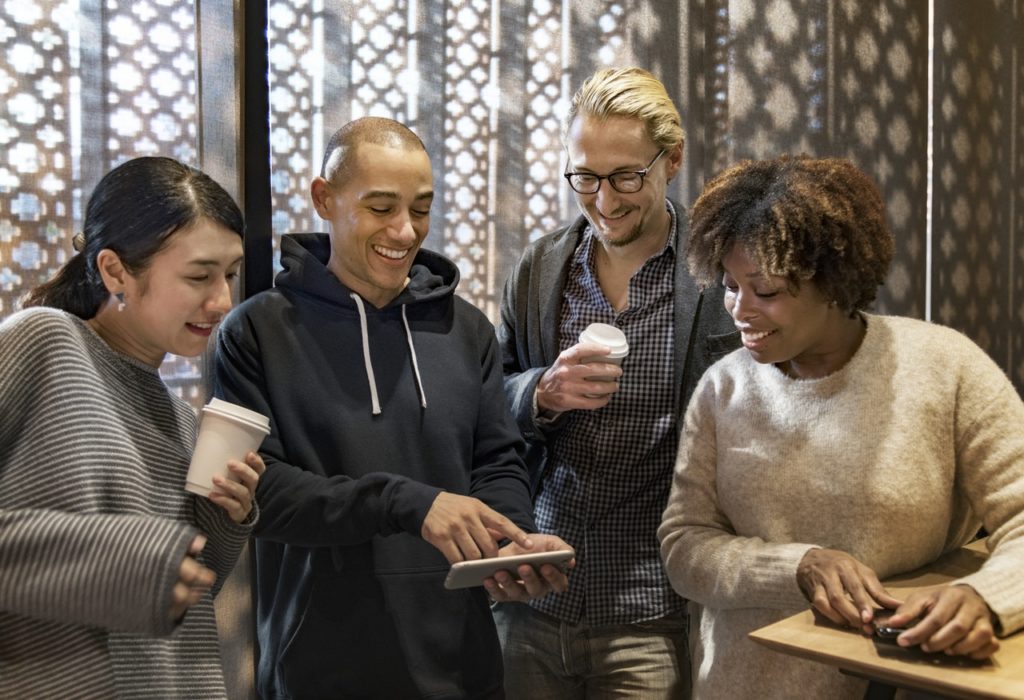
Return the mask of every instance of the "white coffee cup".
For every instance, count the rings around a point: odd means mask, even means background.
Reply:
[[[187,476],[185,490],[206,497],[213,488],[212,480],[215,475],[228,476],[227,460],[231,459],[242,461],[247,453],[258,448],[265,436],[270,433],[269,418],[249,409],[214,397],[202,410],[199,433]]]
[[[596,355],[581,359],[582,363],[603,362],[617,365],[621,365],[629,350],[628,342],[624,333],[617,327],[602,323],[592,323],[579,335],[579,341],[604,345],[610,348],[610,353],[606,355]],[[613,381],[615,379],[595,376],[586,378],[592,381]],[[591,395],[591,398],[596,398],[602,395]]]

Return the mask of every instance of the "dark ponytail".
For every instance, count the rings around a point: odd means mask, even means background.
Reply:
[[[51,280],[31,290],[23,302],[23,307],[46,306],[61,309],[84,319],[93,318],[109,294],[95,265],[100,250],[109,249],[116,253],[129,273],[136,275],[146,270],[156,254],[166,246],[170,237],[179,230],[186,229],[205,218],[242,236],[244,231],[242,215],[236,204],[222,187],[201,171],[167,157],[142,157],[127,161],[111,170],[99,181],[87,204],[83,233],[80,237],[81,250],[68,261]]]

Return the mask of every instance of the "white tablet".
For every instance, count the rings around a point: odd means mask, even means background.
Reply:
[[[444,583],[446,589],[456,589],[483,585],[484,578],[493,577],[499,570],[507,570],[515,577],[517,568],[523,564],[529,564],[537,568],[546,563],[552,564],[565,571],[569,562],[575,555],[574,550],[558,550],[536,553],[489,558],[460,562],[452,565]]]

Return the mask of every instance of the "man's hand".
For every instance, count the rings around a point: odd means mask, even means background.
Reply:
[[[197,603],[212,586],[217,578],[215,572],[201,565],[196,559],[206,543],[206,538],[202,535],[197,535],[193,540],[179,567],[178,581],[172,589],[172,599],[169,613],[172,620],[177,622],[184,616],[188,608]]]
[[[475,498],[440,492],[428,512],[421,529],[423,539],[438,549],[451,564],[466,560],[471,560],[498,556],[498,541],[507,538],[529,550],[533,545],[531,538],[509,519]]]
[[[619,388],[618,380],[622,375],[622,369],[615,363],[596,361],[584,362],[610,353],[610,347],[594,343],[579,343],[562,352],[551,367],[544,372],[536,388],[536,398],[538,409],[549,412],[559,413],[575,409],[594,410],[604,407]]]
[[[948,655],[961,655],[980,660],[988,658],[998,650],[1000,644],[996,640],[992,614],[986,603],[974,589],[966,585],[943,586],[913,592],[889,619],[888,624],[898,627],[908,624],[915,618],[921,618],[919,622],[898,636],[897,643],[903,647],[919,645],[922,650],[928,652],[944,652]]]
[[[542,597],[552,592],[560,593],[565,591],[568,586],[567,574],[562,572],[557,566],[550,564],[542,564],[538,572],[531,565],[521,565],[516,572],[519,578],[504,570],[497,572],[494,577],[485,579],[484,586],[493,600],[500,602],[524,601],[533,598]],[[573,549],[556,535],[534,534],[529,537],[533,540],[533,547],[523,547],[515,543],[511,543],[501,548],[499,556],[506,556],[569,549]],[[575,558],[568,563],[569,568],[575,567]]]
[[[891,596],[882,585],[873,570],[845,552],[829,549],[810,549],[798,564],[797,577],[798,585],[815,610],[836,624],[857,627],[870,632],[869,625],[877,608],[895,608],[902,602]]]

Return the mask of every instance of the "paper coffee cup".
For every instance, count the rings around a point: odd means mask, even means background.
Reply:
[[[612,351],[607,355],[597,355],[583,359],[582,362],[604,362],[619,365],[628,354],[628,342],[624,333],[616,327],[608,324],[600,323],[592,323],[579,335],[579,342],[590,342],[608,346]]]
[[[242,461],[248,452],[257,449],[265,437],[270,433],[269,418],[259,413],[214,397],[202,410],[199,433],[187,476],[185,490],[206,497],[213,488],[212,478],[216,475],[228,476],[227,460],[231,459]]]
[[[582,363],[601,362],[620,365],[629,352],[628,342],[624,333],[616,327],[608,324],[600,323],[591,323],[579,336],[579,342],[591,342],[607,346],[611,349],[609,355],[596,355],[582,359]],[[595,376],[586,378],[592,381],[615,381],[609,378]],[[591,398],[600,398],[599,394],[587,395]]]

